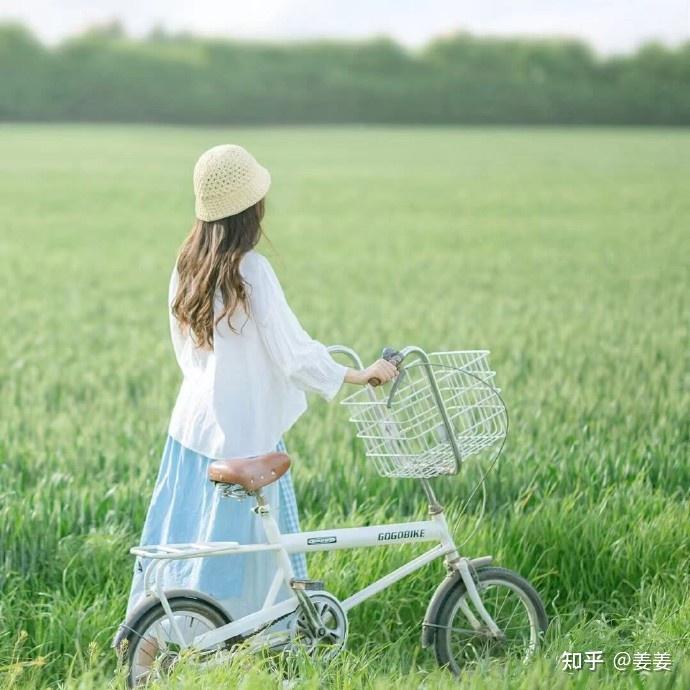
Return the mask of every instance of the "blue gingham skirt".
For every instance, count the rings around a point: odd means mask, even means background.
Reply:
[[[245,544],[267,542],[261,520],[251,509],[256,504],[251,496],[242,500],[221,496],[221,487],[208,480],[207,469],[212,460],[183,446],[168,435],[139,545],[217,541],[235,541]],[[164,571],[163,582],[164,589],[183,588],[201,591],[217,599],[235,619],[260,609],[276,571],[275,553],[268,551],[253,553],[170,561]],[[291,533],[300,531],[297,503],[289,469],[280,479],[264,488],[263,493],[282,532]],[[136,557],[127,611],[127,618],[143,596],[143,573],[150,560]],[[306,554],[290,554],[295,577],[307,578]],[[287,586],[283,585],[276,601],[290,596]],[[281,439],[276,450],[286,451]]]

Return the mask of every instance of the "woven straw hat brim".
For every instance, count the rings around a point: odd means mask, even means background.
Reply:
[[[205,196],[197,196],[195,203],[195,214],[198,219],[205,221],[213,221],[239,213],[255,204],[267,194],[271,183],[271,176],[267,169],[257,164],[254,170],[251,180],[240,188],[219,195]]]

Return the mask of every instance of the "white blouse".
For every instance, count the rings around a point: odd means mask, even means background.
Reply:
[[[240,305],[230,318],[236,334],[228,326],[227,318],[222,319],[215,328],[213,351],[197,348],[191,337],[183,333],[170,308],[175,297],[179,278],[176,266],[172,272],[169,289],[170,330],[176,357],[184,377],[169,424],[169,434],[184,446],[213,459],[246,457],[274,450],[283,433],[290,428],[307,407],[305,392],[315,392],[330,401],[341,388],[347,368],[332,358],[324,345],[313,339],[306,333],[289,306],[277,277],[269,261],[252,249],[241,260],[240,271],[247,285],[250,317]],[[217,316],[222,308],[222,299],[217,291],[214,308]]]

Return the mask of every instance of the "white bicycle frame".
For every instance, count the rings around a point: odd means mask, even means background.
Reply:
[[[204,650],[236,636],[245,636],[296,610],[300,604],[296,595],[275,603],[283,582],[292,590],[293,567],[288,554],[427,542],[437,542],[434,547],[372,583],[340,603],[343,610],[347,611],[436,559],[444,556],[447,568],[457,570],[466,586],[469,598],[479,615],[480,621],[463,601],[460,607],[470,623],[476,630],[485,625],[493,635],[500,636],[501,632],[483,605],[472,574],[475,568],[489,564],[492,559],[488,556],[471,560],[459,554],[449,530],[442,507],[438,503],[427,479],[420,479],[429,500],[430,520],[358,527],[320,530],[286,534],[282,534],[260,490],[254,493],[257,504],[252,510],[261,518],[267,541],[261,544],[240,544],[236,542],[212,542],[131,547],[130,553],[153,561],[147,568],[144,577],[145,592],[158,597],[170,622],[171,630],[182,647],[187,647],[163,588],[163,574],[166,566],[173,560],[273,551],[276,558],[276,571],[271,585],[260,610],[195,637],[191,644],[197,649]],[[361,361],[355,352],[342,346],[332,346],[329,351],[348,355],[358,367],[362,368]]]
[[[145,573],[145,589],[159,598],[170,621],[171,628],[182,645],[186,646],[162,586],[162,577],[165,566],[173,560],[247,553],[270,550],[275,552],[277,569],[261,610],[194,638],[193,646],[201,651],[227,639],[240,635],[246,635],[258,628],[295,610],[300,605],[296,595],[275,604],[281,583],[291,587],[291,579],[294,575],[289,554],[435,541],[437,545],[339,603],[345,612],[436,559],[445,556],[448,562],[458,568],[478,613],[494,634],[501,634],[481,602],[469,569],[489,564],[491,557],[469,560],[459,556],[443,513],[433,514],[430,520],[360,527],[282,534],[269,508],[258,492],[257,497],[259,502],[255,510],[262,520],[268,543],[241,545],[236,542],[213,542],[189,544],[177,544],[132,548],[130,553],[154,560]],[[470,611],[468,619],[478,629],[480,624]]]

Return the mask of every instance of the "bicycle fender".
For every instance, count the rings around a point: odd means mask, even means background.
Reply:
[[[160,603],[160,599],[154,595],[149,595],[143,599],[131,613],[129,617],[120,625],[110,646],[117,650],[131,629],[141,617],[147,613],[151,608]],[[176,598],[183,597],[201,600],[213,606],[226,616],[227,622],[231,622],[232,618],[220,603],[209,596],[199,591],[182,589],[173,589],[175,590],[165,591],[166,598],[170,601]]]
[[[425,648],[433,644],[436,632],[436,628],[429,624],[436,620],[440,608],[444,600],[448,593],[456,584],[461,578],[459,571],[453,569],[438,586],[428,605],[422,624],[421,641],[421,646]],[[471,569],[476,569],[490,565],[492,561],[491,555],[468,560]]]

